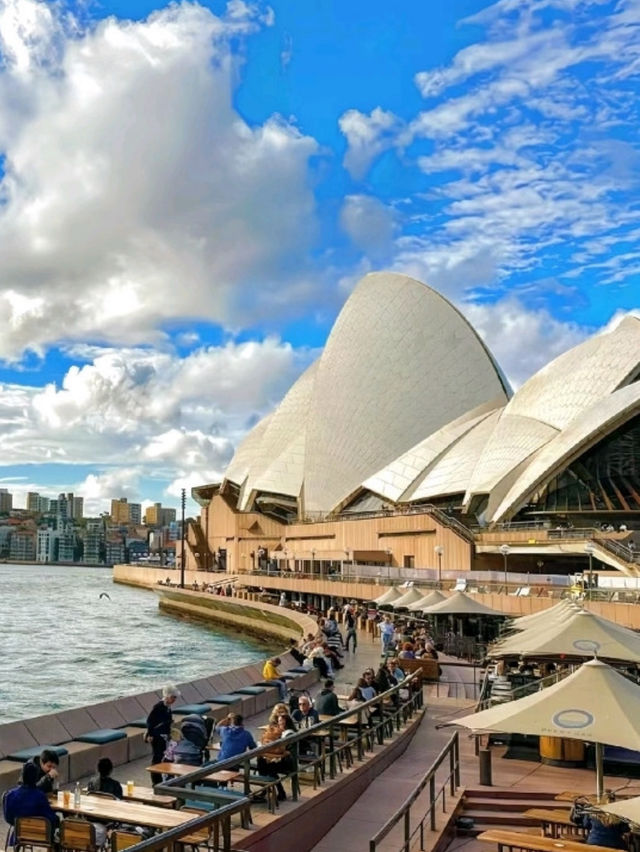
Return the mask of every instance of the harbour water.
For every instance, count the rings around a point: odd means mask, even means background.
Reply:
[[[25,565],[1,564],[0,569],[0,634],[2,662],[0,666],[0,722],[7,722],[89,704],[158,687],[167,681],[185,681],[248,664],[266,657],[265,645],[252,638],[164,615],[158,611],[158,599],[152,592],[111,583],[111,569],[74,566]]]

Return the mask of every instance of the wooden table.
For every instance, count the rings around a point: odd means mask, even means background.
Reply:
[[[130,795],[127,790],[127,783],[122,784],[124,799],[131,802],[138,802],[159,807],[174,808],[177,801],[176,797],[156,794],[152,788],[138,785],[134,785]]]
[[[542,835],[556,839],[560,837],[565,837],[572,840],[584,840],[588,834],[587,830],[578,826],[572,822],[569,810],[546,809],[538,808],[532,808],[524,812],[524,816],[538,820],[541,824]]]
[[[477,840],[487,842],[497,843],[498,851],[519,849],[525,852],[587,852],[611,852],[610,848],[591,844],[587,847],[584,843],[566,839],[558,840],[552,838],[529,834],[522,832],[493,829],[484,832],[478,835]]]
[[[147,770],[151,773],[160,773],[173,776],[182,776],[190,774],[203,767],[196,767],[189,765],[170,762],[161,762],[148,767]],[[231,783],[241,777],[242,773],[228,770],[215,770],[199,779],[200,782],[205,781],[211,781],[221,783]]]
[[[142,825],[160,830],[165,830],[179,826],[193,819],[193,814],[177,810],[134,802],[130,802],[87,794],[81,796],[80,808],[74,807],[74,796],[71,792],[69,804],[65,805],[61,796],[51,795],[49,799],[53,809],[69,815],[80,815],[99,822],[109,822],[113,821],[136,825]]]

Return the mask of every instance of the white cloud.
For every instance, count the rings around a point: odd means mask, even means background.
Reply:
[[[350,110],[343,114],[339,120],[340,129],[347,139],[348,148],[344,158],[344,165],[353,176],[359,178],[363,177],[372,161],[383,151],[392,146],[394,138],[401,124],[398,118],[392,113],[376,106],[368,116],[356,109]]]
[[[0,357],[14,358],[26,349],[40,351],[53,341],[92,339],[129,344],[158,341],[158,325],[170,318],[195,316],[228,325],[251,322],[298,293],[298,278],[315,234],[315,203],[309,180],[308,159],[318,151],[315,141],[276,115],[251,128],[231,106],[233,70],[228,40],[257,26],[255,6],[233,1],[224,19],[196,4],[174,4],[138,24],[109,18],[88,32],[64,37],[54,7],[31,0],[2,0],[0,21],[5,67],[0,69],[0,148],[5,154],[5,174],[0,187],[0,302],[5,320]],[[307,274],[307,299],[315,286]]]
[[[465,315],[484,340],[514,389],[518,388],[524,381],[557,356],[581,342],[592,333],[592,329],[583,328],[572,322],[563,322],[555,318],[545,309],[529,310],[516,297],[508,297],[494,304],[468,304],[461,306]]]
[[[340,224],[355,245],[373,259],[384,259],[391,249],[395,228],[395,215],[393,210],[373,196],[359,194],[346,196],[340,214]]]

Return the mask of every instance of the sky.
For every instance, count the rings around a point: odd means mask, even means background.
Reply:
[[[354,283],[367,272],[386,268],[411,275],[445,294],[476,327],[515,388],[556,355],[640,308],[640,97],[640,0],[412,0],[393,4],[379,0],[276,0],[270,3],[133,0],[0,0],[0,486],[14,492],[14,506],[24,506],[27,490],[51,496],[66,490],[84,496],[86,515],[106,510],[111,496],[178,506],[180,490],[218,479],[245,433],[273,407],[316,356]]]

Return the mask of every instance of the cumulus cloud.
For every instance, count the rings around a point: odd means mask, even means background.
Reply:
[[[359,178],[363,177],[373,160],[383,151],[393,144],[393,140],[401,124],[398,118],[392,113],[376,106],[369,115],[355,109],[349,110],[343,114],[339,120],[340,129],[347,139],[348,148],[344,158],[344,165],[353,176]]]
[[[393,210],[373,196],[358,194],[345,197],[340,216],[340,224],[355,245],[373,259],[384,259],[389,253],[392,246],[395,229],[395,215]]]
[[[584,340],[593,330],[582,327],[576,323],[559,321],[543,308],[536,310],[527,309],[517,298],[510,296],[493,305],[479,304],[465,304],[461,309],[488,346],[497,362],[508,378],[512,387],[516,389],[533,374],[556,357]]]
[[[315,141],[278,116],[250,128],[231,104],[233,69],[229,41],[271,20],[249,3],[233,2],[222,19],[197,4],[174,4],[137,24],[110,18],[81,33],[63,25],[54,5],[27,0],[1,0],[0,45],[5,66],[0,68],[0,152],[4,152],[4,174],[0,187],[0,303],[5,321],[0,358],[11,359],[27,349],[39,352],[55,341],[91,339],[123,343],[158,342],[161,323],[176,317],[197,317],[230,326],[248,323],[277,305],[287,304],[288,285],[298,297],[299,277],[315,235],[315,203],[309,180],[308,159],[318,151]],[[305,299],[314,290],[309,274]]]
[[[296,349],[271,337],[263,341],[202,348],[182,359],[171,353],[149,348],[115,349],[80,346],[73,351],[91,362],[70,367],[60,385],[51,383],[42,388],[13,385],[0,385],[0,448],[4,464],[55,462],[68,465],[91,464],[103,470],[73,485],[77,492],[97,502],[108,495],[141,496],[137,490],[142,476],[171,481],[189,476],[202,481],[221,475],[239,441],[254,422],[272,408],[313,357],[311,352]]]

